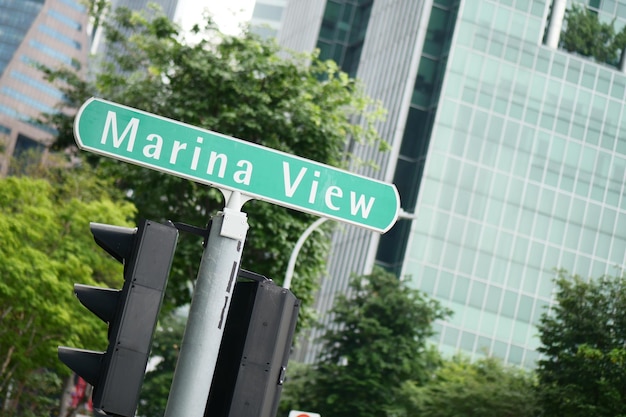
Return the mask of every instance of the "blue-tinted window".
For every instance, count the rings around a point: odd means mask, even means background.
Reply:
[[[322,51],[324,59],[333,59],[338,63],[342,70],[354,77],[361,53],[366,30],[372,5],[372,0],[363,1],[345,0],[329,0],[326,4],[324,15],[320,29],[317,47]]]
[[[73,29],[77,30],[78,31],[82,29],[82,25],[78,22],[57,11],[53,9],[51,9],[47,11],[49,15],[57,20]]]
[[[44,24],[38,26],[38,30],[43,33],[57,40],[78,50],[82,49],[81,48],[81,44],[72,38]]]
[[[11,77],[18,80],[39,90],[45,93],[58,100],[62,100],[64,98],[64,94],[60,91],[49,84],[33,78],[21,72],[17,71],[11,71]]]
[[[29,45],[38,50],[52,57],[58,61],[64,64],[73,66],[73,67],[77,68],[79,64],[72,57],[68,56],[49,46],[39,41],[33,39],[29,43]]]
[[[52,108],[43,104],[40,101],[26,95],[12,88],[4,86],[0,91],[0,93],[12,98],[20,101],[42,112],[53,113],[57,112]]]
[[[6,66],[13,56],[15,51],[23,39],[26,33],[29,29],[34,19],[40,11],[44,1],[5,0],[0,0],[0,31],[0,76],[3,73]]]

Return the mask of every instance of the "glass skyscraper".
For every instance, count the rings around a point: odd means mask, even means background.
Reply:
[[[537,322],[553,299],[553,279],[558,268],[587,278],[621,273],[626,252],[626,197],[624,186],[626,171],[626,75],[618,67],[558,49],[559,13],[572,4],[565,0],[407,0],[383,1],[332,0],[315,2],[322,13],[316,29],[297,21],[300,9],[314,6],[303,0],[290,0],[280,41],[298,50],[319,46],[351,73],[364,80],[370,95],[383,101],[390,114],[379,130],[393,149],[383,156],[363,147],[360,156],[370,156],[380,164],[380,170],[365,173],[397,184],[405,211],[415,213],[415,220],[402,220],[383,237],[343,226],[334,233],[328,275],[323,280],[317,306],[322,315],[331,307],[335,294],[344,291],[350,273],[367,273],[375,263],[385,267],[454,310],[452,319],[437,324],[436,344],[446,353],[462,352],[471,356],[491,355],[517,365],[532,367],[538,356]],[[626,1],[589,0],[581,4],[605,22],[613,22],[619,32],[626,22]],[[313,361],[320,346],[304,342],[299,359]]]

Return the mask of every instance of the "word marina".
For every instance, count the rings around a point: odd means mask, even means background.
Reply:
[[[119,130],[117,112],[108,111],[100,139],[102,147],[115,149],[118,154],[121,150],[133,155],[133,159],[141,158],[145,165],[157,166],[166,171],[175,171],[195,180],[204,179],[208,184],[241,190],[244,194],[249,187],[251,195],[257,194],[255,188],[270,188],[263,193],[270,201],[276,199],[285,202],[285,198],[297,200],[299,205],[305,202],[312,206],[321,205],[334,212],[345,211],[353,216],[367,220],[375,204],[376,197],[368,196],[335,184],[325,169],[315,169],[316,165],[308,164],[304,165],[299,158],[290,158],[286,160],[277,160],[262,153],[247,152],[243,149],[228,149],[213,137],[207,138],[196,134],[195,141],[176,139],[152,132],[140,132],[140,119],[133,117]],[[280,177],[282,188],[275,186]],[[281,154],[272,152],[272,157]],[[280,190],[283,194],[274,196]],[[267,184],[254,184],[255,181]],[[259,173],[253,178],[253,172]]]

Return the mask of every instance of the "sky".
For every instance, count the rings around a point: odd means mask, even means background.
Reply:
[[[185,30],[189,29],[196,23],[200,23],[203,11],[208,10],[213,16],[215,21],[222,32],[229,35],[235,35],[239,33],[239,24],[250,20],[254,6],[255,0],[179,0],[175,21],[180,23]]]

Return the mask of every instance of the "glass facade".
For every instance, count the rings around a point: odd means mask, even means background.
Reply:
[[[442,77],[445,72],[459,1],[437,0],[433,4],[426,33],[426,38],[419,65],[399,153],[393,182],[397,187],[403,203],[403,209],[408,212],[414,212],[417,197],[426,159],[442,81]],[[411,226],[410,222],[398,222],[390,231],[381,237],[376,258],[378,264],[389,270],[399,274],[401,270],[408,236]]]
[[[537,358],[537,322],[551,302],[555,269],[563,269],[586,278],[622,272],[626,250],[626,195],[623,190],[626,171],[626,108],[624,102],[626,75],[613,68],[576,55],[542,46],[548,3],[536,0],[478,0],[461,4],[430,138],[430,142],[416,205],[417,220],[413,222],[402,271],[416,287],[436,297],[455,312],[451,320],[437,325],[439,346],[448,353],[462,351],[475,355],[489,354],[531,368]],[[613,12],[624,10],[625,2],[592,2],[602,9],[611,3]]]
[[[351,261],[359,256],[364,266],[370,262],[367,243],[373,242],[375,262],[401,276],[413,286],[438,299],[455,313],[449,320],[436,323],[435,342],[445,354],[466,353],[474,358],[488,354],[523,367],[533,367],[538,356],[537,322],[552,303],[553,281],[559,268],[586,278],[622,272],[626,253],[626,106],[626,74],[618,68],[544,44],[553,0],[397,0],[391,3],[377,0],[327,0],[317,40],[323,58],[335,59],[348,74],[368,77],[368,94],[384,102],[392,119],[404,108],[401,122],[382,126],[381,134],[393,147],[394,162],[385,179],[396,183],[404,210],[415,213],[415,221],[400,220],[386,235],[358,240],[350,229],[334,233],[327,276],[322,281],[317,307],[321,318],[331,308],[334,297],[351,274],[368,272]],[[586,0],[579,3],[618,32],[626,25],[626,0]],[[410,72],[399,60],[390,65],[374,52],[383,50],[416,65]],[[415,30],[425,32],[422,47],[419,36],[411,38],[413,50],[406,48],[407,39],[399,37]],[[285,17],[297,20],[306,7],[303,3]],[[308,362],[318,347],[313,341],[302,356]],[[392,8],[403,13],[391,15]],[[575,1],[565,0],[569,8]]]
[[[321,25],[317,45],[320,50],[320,59],[331,59],[338,63],[344,71],[354,78],[357,70],[372,7],[374,0],[328,0]]]
[[[43,5],[43,0],[0,0],[0,27],[2,30],[0,33],[0,77],[10,61],[36,16],[38,15]]]

